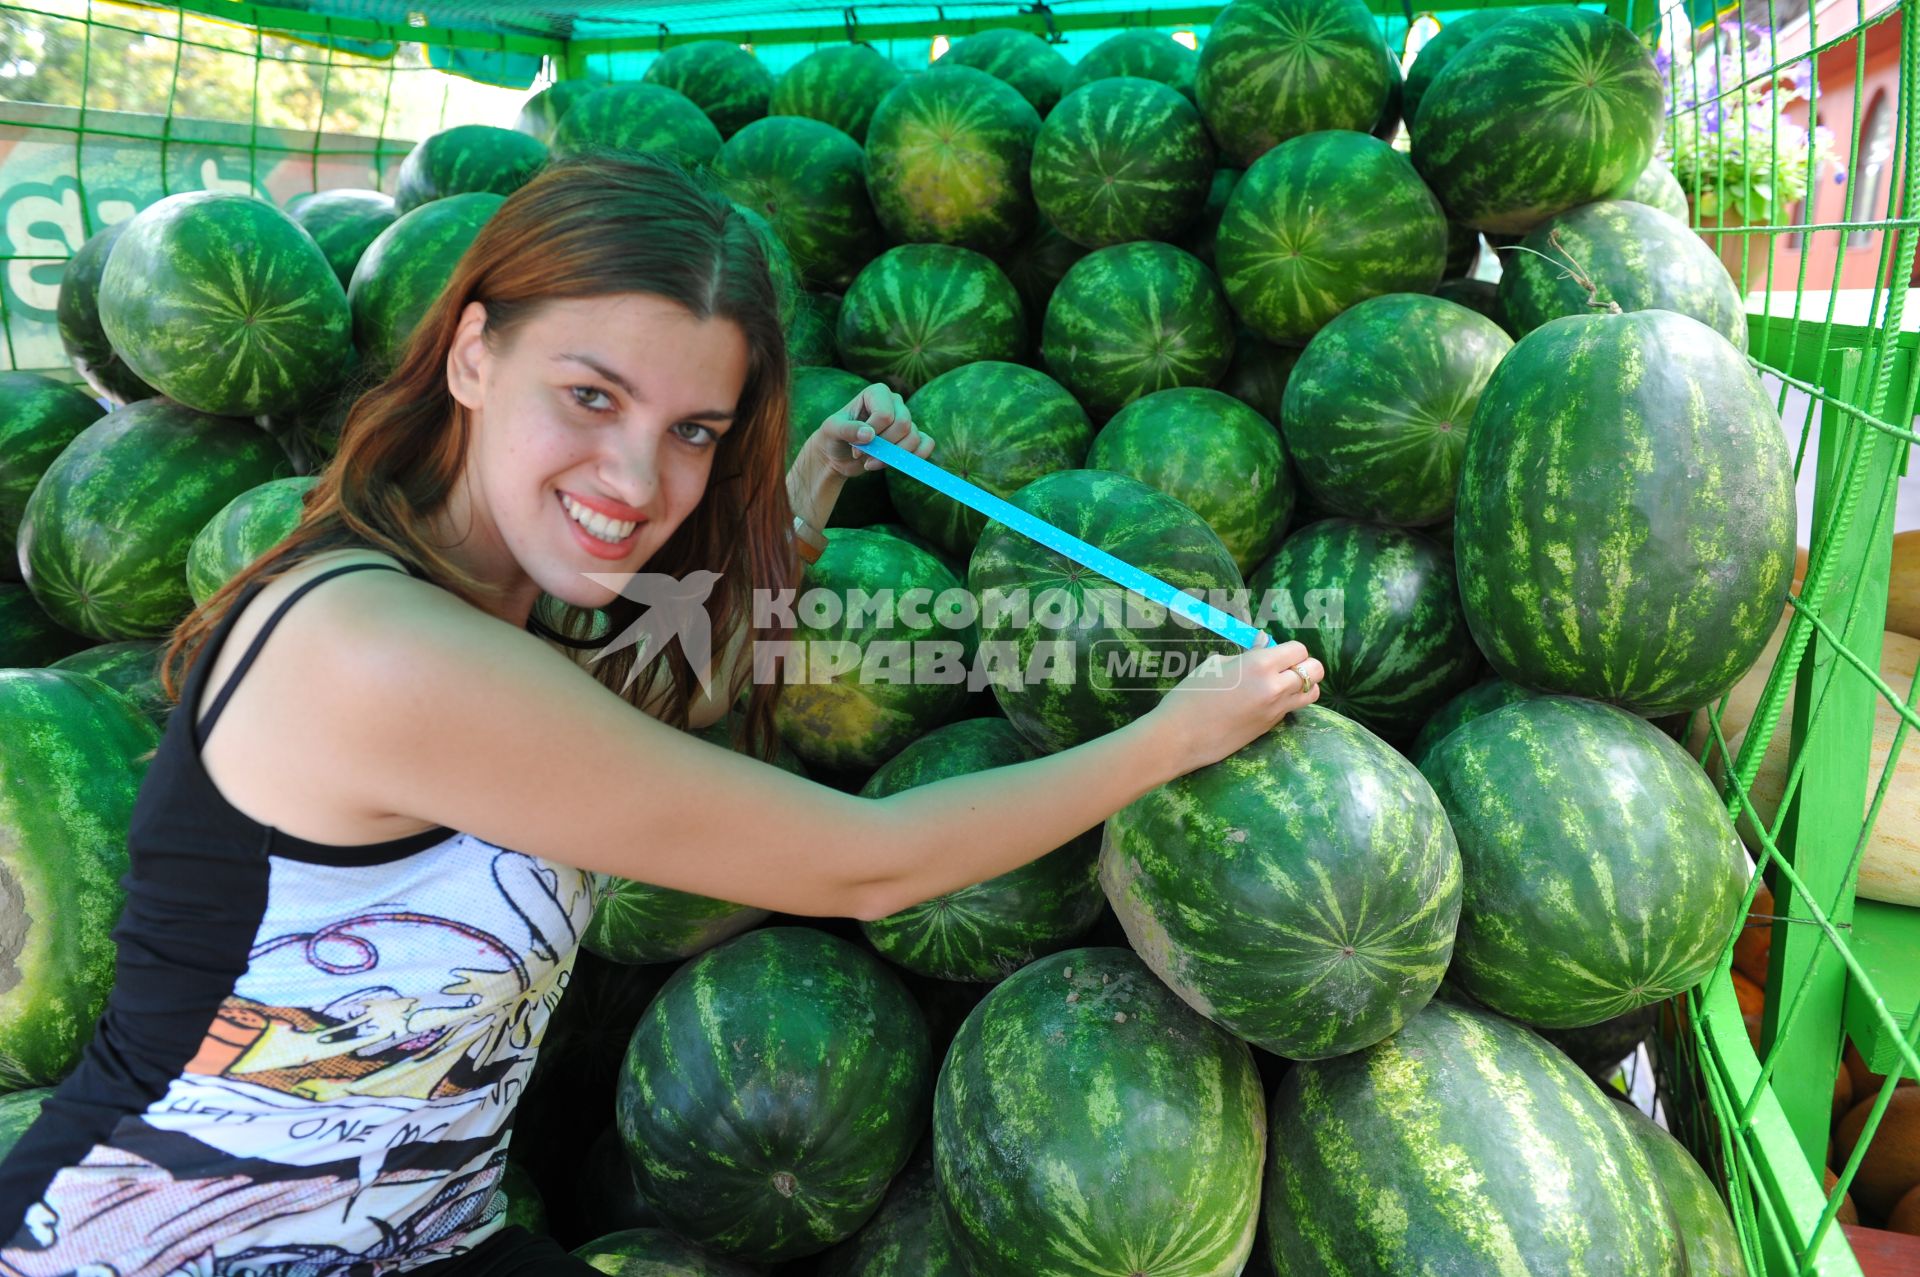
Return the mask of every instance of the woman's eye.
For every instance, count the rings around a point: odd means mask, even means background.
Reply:
[[[611,400],[603,391],[590,386],[572,386],[570,392],[576,404],[591,411],[608,411],[612,406]]]
[[[694,444],[704,447],[710,446],[718,441],[719,435],[709,427],[693,422],[682,421],[675,426],[676,430],[682,432],[681,437]]]

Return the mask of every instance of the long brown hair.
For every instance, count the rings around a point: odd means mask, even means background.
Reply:
[[[721,574],[707,602],[716,661],[740,625],[761,641],[785,638],[784,629],[753,625],[752,590],[796,585],[801,569],[790,539],[791,511],[784,483],[788,427],[788,365],[778,304],[762,242],[729,200],[667,160],[590,154],[554,164],[507,199],[479,231],[442,293],[420,321],[395,369],[357,401],[346,420],[337,452],[307,495],[296,531],[198,607],[176,628],[162,662],[163,687],[175,701],[204,642],[243,590],[279,577],[319,551],[362,545],[378,549],[479,607],[490,590],[455,566],[430,539],[430,521],[444,506],[466,461],[472,423],[448,389],[445,364],[467,303],[483,303],[488,338],[503,337],[549,301],[627,293],[653,294],[674,301],[697,317],[730,320],[746,337],[750,361],[733,428],[719,441],[705,496],[645,568],[678,576],[704,568]],[[568,648],[595,646],[594,636],[622,632],[642,608],[622,596],[599,613],[543,598],[527,628]],[[675,642],[625,694],[634,705],[658,701],[662,720],[684,728],[698,679]],[[778,748],[773,728],[774,683],[753,682],[741,742],[766,759]],[[619,694],[637,653],[632,645],[590,667],[596,678]],[[724,695],[734,704],[752,669],[742,668]]]

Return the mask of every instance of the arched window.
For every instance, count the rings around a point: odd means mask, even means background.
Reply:
[[[1863,120],[1854,173],[1853,201],[1847,217],[1850,222],[1863,222],[1877,220],[1885,215],[1887,189],[1890,177],[1893,124],[1887,92],[1883,89],[1876,93]],[[1870,230],[1854,230],[1847,235],[1846,245],[1849,250],[1869,245],[1877,232]]]

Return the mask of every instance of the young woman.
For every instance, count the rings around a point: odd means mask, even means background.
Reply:
[[[1131,726],[1049,758],[866,801],[675,731],[715,720],[744,692],[750,737],[765,751],[775,686],[750,681],[751,590],[791,586],[846,477],[874,463],[852,449],[874,432],[924,456],[933,450],[895,394],[874,385],[816,430],[785,477],[788,366],[766,263],[753,231],[728,203],[669,165],[593,159],[553,167],[509,199],[478,236],[395,372],[360,401],[295,533],[180,626],[167,655],[177,707],[135,805],[116,988],[83,1060],[0,1170],[0,1272],[368,1274],[430,1268],[437,1275],[585,1271],[548,1242],[502,1226],[491,1206],[514,1107],[593,905],[586,871],[599,871],[787,913],[874,919],[1040,857],[1167,779],[1230,754],[1315,697],[1321,670],[1296,643],[1242,653],[1215,686],[1191,678]],[[567,637],[618,631],[639,610],[605,581],[637,570],[720,574],[706,603],[722,668],[708,696],[677,645],[623,696],[633,652],[586,666],[565,653]]]

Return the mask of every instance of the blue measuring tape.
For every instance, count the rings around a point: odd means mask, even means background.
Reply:
[[[1272,641],[1263,630],[1188,594],[1090,544],[1083,541],[878,436],[867,443],[851,445],[920,482],[1039,543],[1184,618],[1248,649]]]

